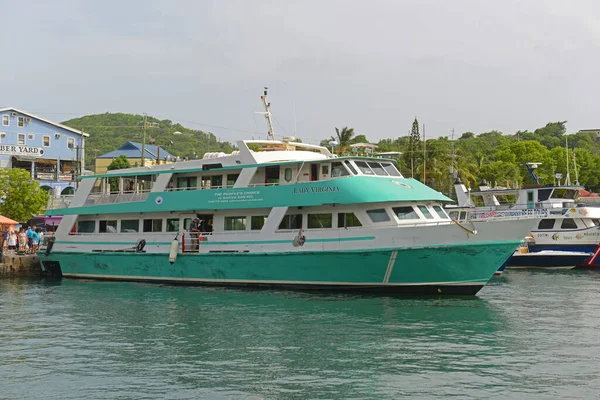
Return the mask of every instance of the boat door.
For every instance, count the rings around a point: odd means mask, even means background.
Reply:
[[[533,209],[535,208],[534,195],[534,191],[530,190],[531,191],[527,191],[527,208],[529,209]]]
[[[319,179],[319,171],[318,164],[311,164],[310,168],[311,170],[311,181],[318,181]]]
[[[213,228],[213,214],[182,214],[180,217],[180,226],[184,228],[182,229],[183,233],[182,246],[184,252],[198,252],[200,249],[200,242],[208,241],[208,236],[212,234]],[[198,224],[194,223],[194,218],[198,218]]]

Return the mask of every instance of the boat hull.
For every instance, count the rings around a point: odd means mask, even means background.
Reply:
[[[583,264],[590,257],[590,253],[570,252],[559,252],[545,251],[544,252],[517,254],[513,255],[507,263],[506,268],[531,268],[554,269],[572,269],[579,265]]]
[[[497,269],[521,241],[509,241],[413,248],[369,249],[350,251],[294,252],[286,253],[223,253],[179,254],[174,264],[168,263],[169,254],[113,252],[80,253],[76,252],[55,252],[41,258],[45,267],[58,270],[63,277],[74,278],[159,282],[176,284],[263,287],[281,287],[308,290],[333,290],[384,293],[439,294],[476,294],[488,281]]]

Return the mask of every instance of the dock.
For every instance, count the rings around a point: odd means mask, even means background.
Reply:
[[[44,274],[39,256],[34,254],[22,254],[10,253],[1,255],[0,270],[0,278],[5,277],[11,278],[16,277],[39,277],[44,276]]]

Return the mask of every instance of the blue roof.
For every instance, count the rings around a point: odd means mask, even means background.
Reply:
[[[118,149],[108,153],[101,155],[96,158],[116,158],[124,154],[128,158],[141,158],[142,150],[142,144],[135,142],[127,142],[122,146]],[[162,161],[167,157],[174,157],[173,155],[167,152],[164,148],[160,147],[160,155],[158,149],[158,146],[145,144],[145,158],[155,160],[157,160],[159,154]]]

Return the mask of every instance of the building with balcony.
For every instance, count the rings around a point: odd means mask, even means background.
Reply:
[[[80,131],[12,107],[0,108],[0,168],[20,168],[29,171],[33,179],[39,181],[41,187],[56,194],[69,194],[73,193],[77,176],[81,174],[84,159],[85,137],[90,136]]]
[[[132,167],[137,167],[142,166],[142,146],[144,149],[145,156],[143,162],[144,166],[150,166],[169,163],[176,161],[176,157],[166,151],[159,146],[146,144],[145,147],[141,143],[133,142],[127,142],[118,149],[99,156],[95,160],[95,174],[103,174],[107,172],[107,168],[111,164],[113,160],[123,155],[127,158]]]

